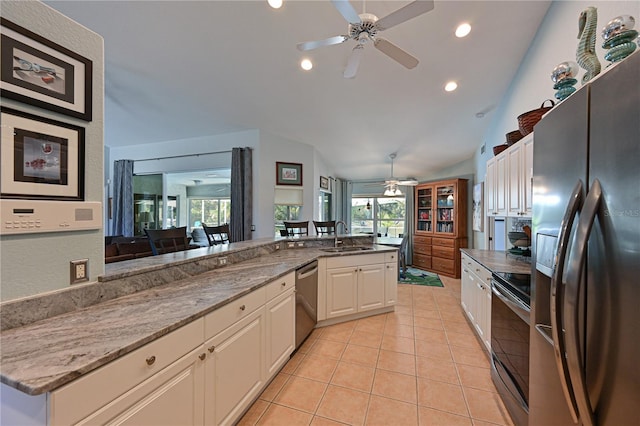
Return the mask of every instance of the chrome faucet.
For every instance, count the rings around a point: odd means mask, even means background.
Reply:
[[[339,220],[341,221],[337,221],[335,225],[335,231],[337,235],[338,226],[339,224],[343,224],[344,226],[344,233],[347,234],[349,233],[349,231],[347,227],[347,225],[345,221]]]

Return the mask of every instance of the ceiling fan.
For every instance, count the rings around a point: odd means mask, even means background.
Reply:
[[[418,181],[414,178],[399,178],[394,176],[393,168],[394,160],[397,154],[393,153],[388,156],[391,160],[391,173],[390,177],[385,180],[383,184],[384,188],[385,188],[384,195],[389,196],[396,196],[403,195],[399,188],[399,186],[414,186],[418,185]]]
[[[355,40],[359,43],[354,47],[348,59],[347,65],[343,74],[346,79],[355,77],[365,45],[373,41],[374,47],[394,60],[409,69],[415,68],[418,64],[418,59],[387,40],[378,36],[378,33],[432,10],[434,6],[433,0],[416,0],[380,19],[375,15],[367,13],[358,14],[348,0],[331,0],[334,6],[349,24],[348,35],[339,35],[322,40],[299,43],[296,47],[302,51],[312,50],[321,47],[339,44],[351,39]]]

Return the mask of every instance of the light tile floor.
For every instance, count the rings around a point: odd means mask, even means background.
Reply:
[[[398,301],[395,312],[316,329],[264,391],[241,420],[239,425],[387,425],[513,425],[491,380],[489,361],[463,314],[460,304],[460,280],[442,277],[445,288],[404,285],[398,285]]]

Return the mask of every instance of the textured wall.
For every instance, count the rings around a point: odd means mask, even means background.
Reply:
[[[0,10],[1,16],[93,61],[93,122],[88,122],[2,98],[2,105],[59,121],[81,126],[86,129],[85,180],[85,200],[90,201],[103,201],[103,166],[104,144],[103,138],[104,48],[102,37],[90,31],[38,1],[3,1]],[[104,247],[102,230],[85,231],[33,234],[25,236],[5,236],[0,238],[0,300],[7,300],[68,287],[70,279],[70,260],[89,258],[90,281],[95,281],[104,271]]]

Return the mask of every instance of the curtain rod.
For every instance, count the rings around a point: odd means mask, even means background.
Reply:
[[[211,155],[227,153],[231,153],[233,151],[231,150],[226,150],[224,151],[209,152],[205,153],[191,154],[178,155],[174,156],[158,157],[143,159],[134,160],[134,162],[153,161],[159,160],[170,159],[190,157],[197,157],[207,155]]]

